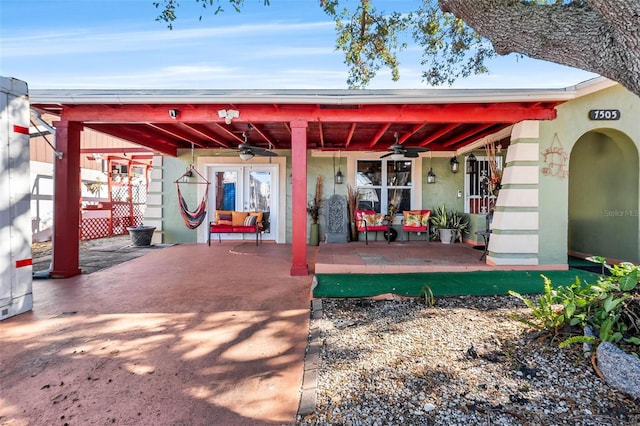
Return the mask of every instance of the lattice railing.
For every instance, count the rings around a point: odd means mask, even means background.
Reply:
[[[108,217],[88,218],[83,218],[81,225],[81,239],[86,240],[102,238],[111,236],[124,235],[128,233],[127,228],[133,226],[137,226],[143,223],[144,212],[146,208],[146,194],[147,188],[145,184],[135,185],[130,187],[126,185],[114,185],[111,192],[112,200],[132,200],[130,201],[114,201],[110,202],[111,210],[106,210]],[[132,197],[129,197],[129,189],[131,189]]]

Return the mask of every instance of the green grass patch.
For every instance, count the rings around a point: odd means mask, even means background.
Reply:
[[[481,271],[458,273],[441,272],[437,273],[375,274],[316,274],[318,284],[313,291],[314,298],[327,298],[369,297],[381,294],[390,293],[406,296],[419,297],[423,286],[428,285],[435,296],[479,295],[498,295],[507,294],[510,289],[522,294],[542,293],[544,286],[544,282],[541,275],[548,277],[554,286],[563,285],[569,285],[574,282],[577,276],[583,282],[594,283],[598,280],[599,274],[577,269],[570,269],[566,271]]]

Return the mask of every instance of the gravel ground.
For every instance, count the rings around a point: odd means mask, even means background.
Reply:
[[[560,350],[556,344],[510,316],[511,312],[528,313],[521,302],[510,296],[437,298],[435,307],[428,307],[419,299],[389,300],[371,300],[349,299],[323,301],[323,317],[319,321],[322,345],[318,375],[317,404],[315,413],[298,419],[298,425],[640,425],[640,405],[631,398],[610,388],[594,372],[589,358],[584,358],[579,345]]]

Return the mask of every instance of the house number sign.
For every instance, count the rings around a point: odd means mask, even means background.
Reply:
[[[594,109],[589,111],[589,120],[619,120],[621,115],[619,110],[615,109]]]

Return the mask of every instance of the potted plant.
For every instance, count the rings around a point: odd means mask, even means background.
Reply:
[[[469,221],[468,216],[464,213],[453,210],[447,210],[446,206],[443,205],[434,209],[430,218],[431,227],[433,236],[439,238],[442,243],[448,244],[458,240],[462,241],[462,235],[468,232]]]

